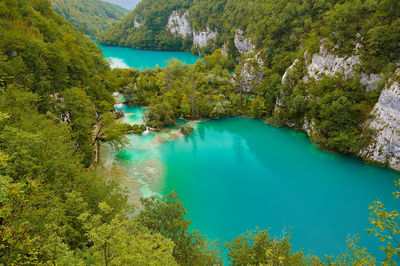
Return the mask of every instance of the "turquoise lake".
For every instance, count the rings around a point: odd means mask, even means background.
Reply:
[[[187,217],[192,220],[192,229],[199,230],[213,240],[229,241],[248,230],[269,228],[272,235],[281,236],[283,231],[292,230],[291,237],[295,250],[305,249],[306,254],[310,252],[320,256],[327,254],[338,254],[345,246],[346,236],[357,234],[361,237],[360,245],[365,247],[376,256],[382,258],[378,241],[364,230],[370,228],[368,208],[374,200],[381,199],[388,209],[400,207],[392,197],[395,179],[400,175],[391,170],[366,164],[352,157],[324,152],[311,143],[305,134],[285,128],[277,128],[267,125],[262,121],[244,118],[230,118],[225,120],[201,122],[197,124],[194,133],[187,137],[182,137],[174,130],[167,132],[138,136],[132,135],[128,136],[130,143],[125,150],[111,155],[111,160],[120,164],[127,172],[133,188],[135,183],[142,196],[166,195],[173,191],[177,193],[188,212]],[[145,110],[138,107],[119,106],[127,113],[126,122],[135,123]]]
[[[163,51],[141,50],[134,49],[125,47],[107,46],[97,44],[103,52],[105,58],[110,60],[110,64],[111,68],[130,68],[130,67],[143,70],[147,68],[155,68],[157,65],[162,68],[166,67],[166,62],[174,58],[179,60],[187,64],[195,64],[198,59],[201,59],[201,57],[195,55],[190,52],[172,51]]]

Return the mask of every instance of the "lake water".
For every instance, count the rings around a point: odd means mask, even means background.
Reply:
[[[142,136],[129,135],[130,143],[126,150],[111,155],[110,159],[120,165],[127,171],[130,187],[145,196],[156,195],[166,195],[173,191],[177,193],[188,212],[188,218],[192,220],[192,229],[199,230],[213,240],[219,239],[227,242],[248,230],[270,228],[272,235],[281,236],[283,232],[292,231],[291,236],[295,250],[304,249],[306,253],[311,252],[318,255],[338,253],[345,248],[345,241],[348,235],[359,234],[361,239],[360,245],[366,247],[376,256],[383,258],[379,250],[379,242],[372,236],[366,234],[365,229],[370,228],[368,217],[368,207],[374,200],[381,199],[389,209],[399,207],[398,203],[393,199],[394,181],[400,175],[391,170],[366,164],[352,157],[324,152],[313,145],[305,134],[284,128],[277,128],[265,124],[261,121],[244,118],[231,118],[218,121],[210,121],[198,123],[193,134],[182,138],[176,130]],[[143,114],[143,109],[123,106],[125,112],[132,115],[125,118],[127,122],[136,123],[138,118]]]
[[[137,69],[155,68],[157,65],[162,68],[166,67],[166,62],[174,58],[179,60],[187,64],[195,64],[198,59],[201,59],[201,57],[195,55],[190,52],[172,51],[162,51],[140,50],[124,47],[108,46],[97,44],[103,52],[105,58],[110,60],[110,64],[111,68],[129,68],[131,67]]]

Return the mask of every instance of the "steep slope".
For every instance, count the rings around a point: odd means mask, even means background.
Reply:
[[[92,125],[98,121],[102,113],[107,113],[113,110],[113,99],[110,94],[114,90],[111,82],[105,80],[111,71],[100,50],[88,37],[76,32],[67,21],[53,11],[45,0],[32,2],[27,0],[17,2],[13,6],[12,1],[6,1],[7,9],[1,8],[0,55],[0,77],[2,84],[10,94],[24,91],[31,94],[26,104],[32,101],[41,113],[49,112],[59,117],[71,126],[72,134],[82,156],[82,160],[87,166],[92,162],[93,154]],[[12,113],[11,109],[5,113]],[[9,104],[14,101],[9,99]]]
[[[400,86],[399,79],[400,69],[398,69],[393,77],[389,80],[381,94],[379,99],[372,112],[372,118],[366,127],[371,130],[373,135],[372,140],[369,146],[361,151],[361,155],[368,160],[378,162],[400,171]]]
[[[100,0],[52,0],[54,10],[68,20],[76,30],[80,30],[84,33],[88,35],[93,39],[95,39],[99,32],[106,30],[113,26],[125,16],[128,14],[128,10],[116,5],[104,2]]]
[[[205,54],[210,53],[219,48],[237,67],[232,79],[232,86],[241,94],[249,94],[261,98],[258,117],[266,117],[268,123],[283,125],[306,131],[314,142],[326,149],[364,157],[363,151],[374,140],[366,127],[369,120],[376,112],[371,113],[379,98],[382,89],[390,84],[389,78],[399,66],[395,65],[400,61],[400,2],[395,0],[375,1],[349,0],[333,1],[258,0],[244,1],[227,0],[167,1],[143,0],[132,13],[114,27],[101,34],[99,39],[102,43],[146,49],[191,50]],[[396,156],[391,147],[386,154],[390,158],[376,160],[376,156],[368,156],[364,158],[383,163],[390,162]],[[397,128],[396,121],[390,119],[388,127]],[[388,101],[382,101],[381,105],[387,105]]]

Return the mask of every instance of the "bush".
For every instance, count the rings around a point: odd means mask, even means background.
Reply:
[[[160,129],[166,126],[174,125],[175,124],[175,120],[174,113],[170,105],[166,103],[161,103],[156,105],[149,107],[145,114],[145,118],[146,124],[149,127],[156,129]]]

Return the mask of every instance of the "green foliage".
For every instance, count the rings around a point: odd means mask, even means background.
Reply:
[[[365,56],[377,59],[369,67],[377,69],[392,62],[398,53],[398,2],[393,0],[381,1],[327,1],[318,3],[291,1],[168,1],[165,10],[159,11],[153,0],[144,1],[136,12],[148,10],[146,14],[139,14],[149,22],[139,31],[143,47],[190,47],[187,40],[170,41],[168,36],[151,35],[162,30],[171,10],[189,8],[200,19],[191,21],[195,27],[216,26],[222,37],[216,42],[227,41],[232,51],[233,25],[251,32],[258,47],[266,46],[265,57],[268,61],[264,71],[265,81],[247,93],[235,90],[231,82],[232,60],[217,50],[191,67],[173,59],[166,68],[142,71],[128,70],[110,71],[99,50],[87,37],[75,32],[63,18],[53,12],[48,0],[2,0],[0,4],[0,263],[6,265],[217,265],[222,264],[217,246],[209,242],[198,232],[192,232],[182,204],[174,193],[162,199],[149,198],[142,201],[142,208],[135,213],[127,201],[127,195],[107,174],[95,165],[100,143],[106,141],[116,148],[125,145],[125,133],[141,134],[145,126],[115,123],[114,101],[111,94],[119,88],[126,94],[128,103],[149,106],[147,116],[149,125],[158,129],[174,123],[177,117],[195,119],[245,115],[259,118],[273,116],[266,121],[300,124],[306,117],[314,124],[314,139],[326,148],[347,153],[357,153],[359,148],[360,124],[365,120],[379,93],[366,94],[357,79],[325,78],[306,87],[300,81],[281,85],[281,75],[311,30],[313,38],[324,31],[323,27],[311,29],[314,22],[322,21],[332,26],[325,26],[328,31],[335,29],[338,43],[351,39],[355,29],[365,34]],[[242,235],[228,244],[230,260],[235,265],[286,265],[301,264],[322,265],[321,260],[293,252],[288,238],[271,238],[267,231]],[[381,239],[387,256],[384,264],[392,264],[399,256],[398,236],[400,232],[398,211],[387,211],[379,200],[371,208],[371,224],[375,227],[369,231]],[[377,262],[366,250],[357,246],[357,239],[349,238],[347,251],[338,257],[327,257],[327,263],[331,265],[369,265]],[[303,65],[293,71],[294,81],[301,73]],[[275,103],[283,93],[285,101],[275,109]],[[346,53],[349,46],[343,45],[340,53]],[[395,198],[399,198],[400,192],[394,192]],[[149,35],[159,39],[146,39]],[[352,24],[345,28],[343,23]],[[391,36],[383,35],[386,30]]]
[[[304,259],[301,251],[296,253],[293,253],[289,238],[285,237],[281,239],[275,239],[270,237],[268,231],[259,231],[257,232],[249,232],[240,236],[232,241],[231,243],[226,243],[229,250],[229,256],[231,261],[231,265],[307,265]]]
[[[200,235],[197,231],[192,232],[189,230],[190,222],[184,218],[186,211],[180,201],[178,201],[176,193],[173,193],[160,200],[154,198],[142,199],[143,210],[138,214],[138,221],[150,230],[151,233],[158,233],[171,240],[176,244],[173,252],[173,256],[179,265],[215,265],[221,263],[219,255],[219,252],[213,250],[216,249],[206,241],[205,237]]]
[[[347,246],[344,252],[337,256],[326,256],[328,266],[329,265],[355,265],[359,266],[366,265],[376,265],[376,258],[372,257],[370,253],[368,253],[366,248],[361,248],[358,246],[359,238],[354,236],[352,238],[350,235],[346,241]]]
[[[173,10],[182,10],[188,8],[192,1],[185,0],[165,1],[149,0],[147,1],[141,1],[134,10],[119,23],[118,23],[113,27],[98,36],[98,41],[103,44],[125,46],[143,49],[172,50],[190,50],[192,46],[192,41],[188,39],[183,39],[180,37],[176,37],[165,30],[169,17]],[[136,22],[142,24],[140,27],[135,27]]]
[[[117,214],[110,222],[106,222],[101,215],[107,215],[112,209],[105,203],[100,203],[99,206],[101,213],[96,215],[91,215],[87,213],[80,214],[79,219],[84,222],[84,227],[87,231],[87,235],[91,245],[84,255],[87,259],[87,264],[92,265],[178,265],[172,256],[174,244],[171,240],[165,238],[159,233],[154,234],[150,233],[146,228],[136,222],[129,219],[124,214]]]
[[[175,124],[174,114],[173,111],[168,103],[161,103],[156,105],[149,107],[145,114],[146,125],[149,127],[156,129],[160,129],[166,126],[172,125]]]
[[[134,125],[126,124],[122,124],[121,126],[123,129],[124,134],[132,134],[141,135],[145,130],[146,132],[146,126],[144,125],[132,124]]]
[[[314,122],[315,128],[319,134],[314,140],[328,149],[338,151],[344,153],[357,154],[360,149],[359,142],[361,134],[361,129],[360,125],[368,116],[372,106],[369,96],[365,93],[365,89],[356,78],[346,81],[344,81],[341,77],[331,78],[326,77],[308,89],[313,98],[309,101],[306,116]],[[305,106],[306,102],[304,98],[301,98],[301,109],[303,114],[306,111]]]
[[[129,11],[116,5],[99,0],[52,0],[52,4],[55,11],[71,23],[75,30],[80,31],[94,39],[96,38],[99,33],[108,29],[115,25],[119,21],[128,14]]]
[[[376,237],[385,245],[380,248],[386,252],[386,257],[383,264],[386,265],[391,265],[399,260],[400,254],[400,213],[396,210],[388,211],[380,200],[374,202],[374,205],[370,206],[370,216],[371,214],[370,222],[374,227],[368,230],[368,233],[372,234]],[[396,190],[393,194],[395,199],[399,199],[400,191]],[[398,187],[400,187],[400,179],[394,183]]]

